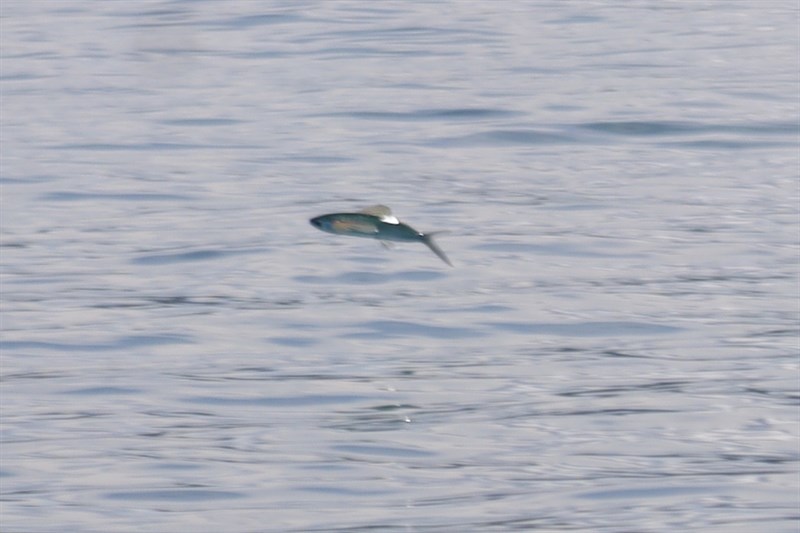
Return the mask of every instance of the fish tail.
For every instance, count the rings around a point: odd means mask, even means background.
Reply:
[[[437,233],[447,233],[445,232],[435,232],[422,235],[422,242],[426,245],[441,259],[447,264],[452,267],[452,264],[446,255],[433,240],[433,235]]]

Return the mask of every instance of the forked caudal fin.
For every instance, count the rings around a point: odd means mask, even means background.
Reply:
[[[445,231],[441,231],[437,232],[434,232],[422,235],[422,242],[428,246],[435,254],[447,264],[452,267],[452,264],[446,255],[438,246],[433,239],[433,235],[437,234],[448,233]]]

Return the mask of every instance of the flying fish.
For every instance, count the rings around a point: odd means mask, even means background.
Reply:
[[[389,207],[382,205],[375,205],[353,213],[337,213],[322,215],[311,219],[310,223],[315,227],[325,232],[342,235],[371,238],[381,241],[387,248],[389,242],[421,242],[427,246],[441,259],[447,264],[453,266],[445,254],[436,244],[433,240],[433,235],[442,232],[422,233],[399,221],[392,213]]]

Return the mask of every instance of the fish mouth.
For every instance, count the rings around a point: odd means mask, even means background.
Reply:
[[[315,218],[310,219],[310,224],[315,227],[319,229],[322,229],[322,223],[319,218],[319,217]]]

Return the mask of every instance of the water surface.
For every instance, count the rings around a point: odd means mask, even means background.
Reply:
[[[798,472],[798,258],[798,10],[795,2],[592,2],[196,2],[161,0],[138,2],[1,2],[2,180],[2,420],[0,529],[17,532],[472,531],[796,532],[800,518]],[[375,242],[327,235],[308,225],[309,217],[376,204],[390,204],[400,219],[423,231],[450,230],[438,240],[456,266],[452,270],[418,243],[385,250]]]

